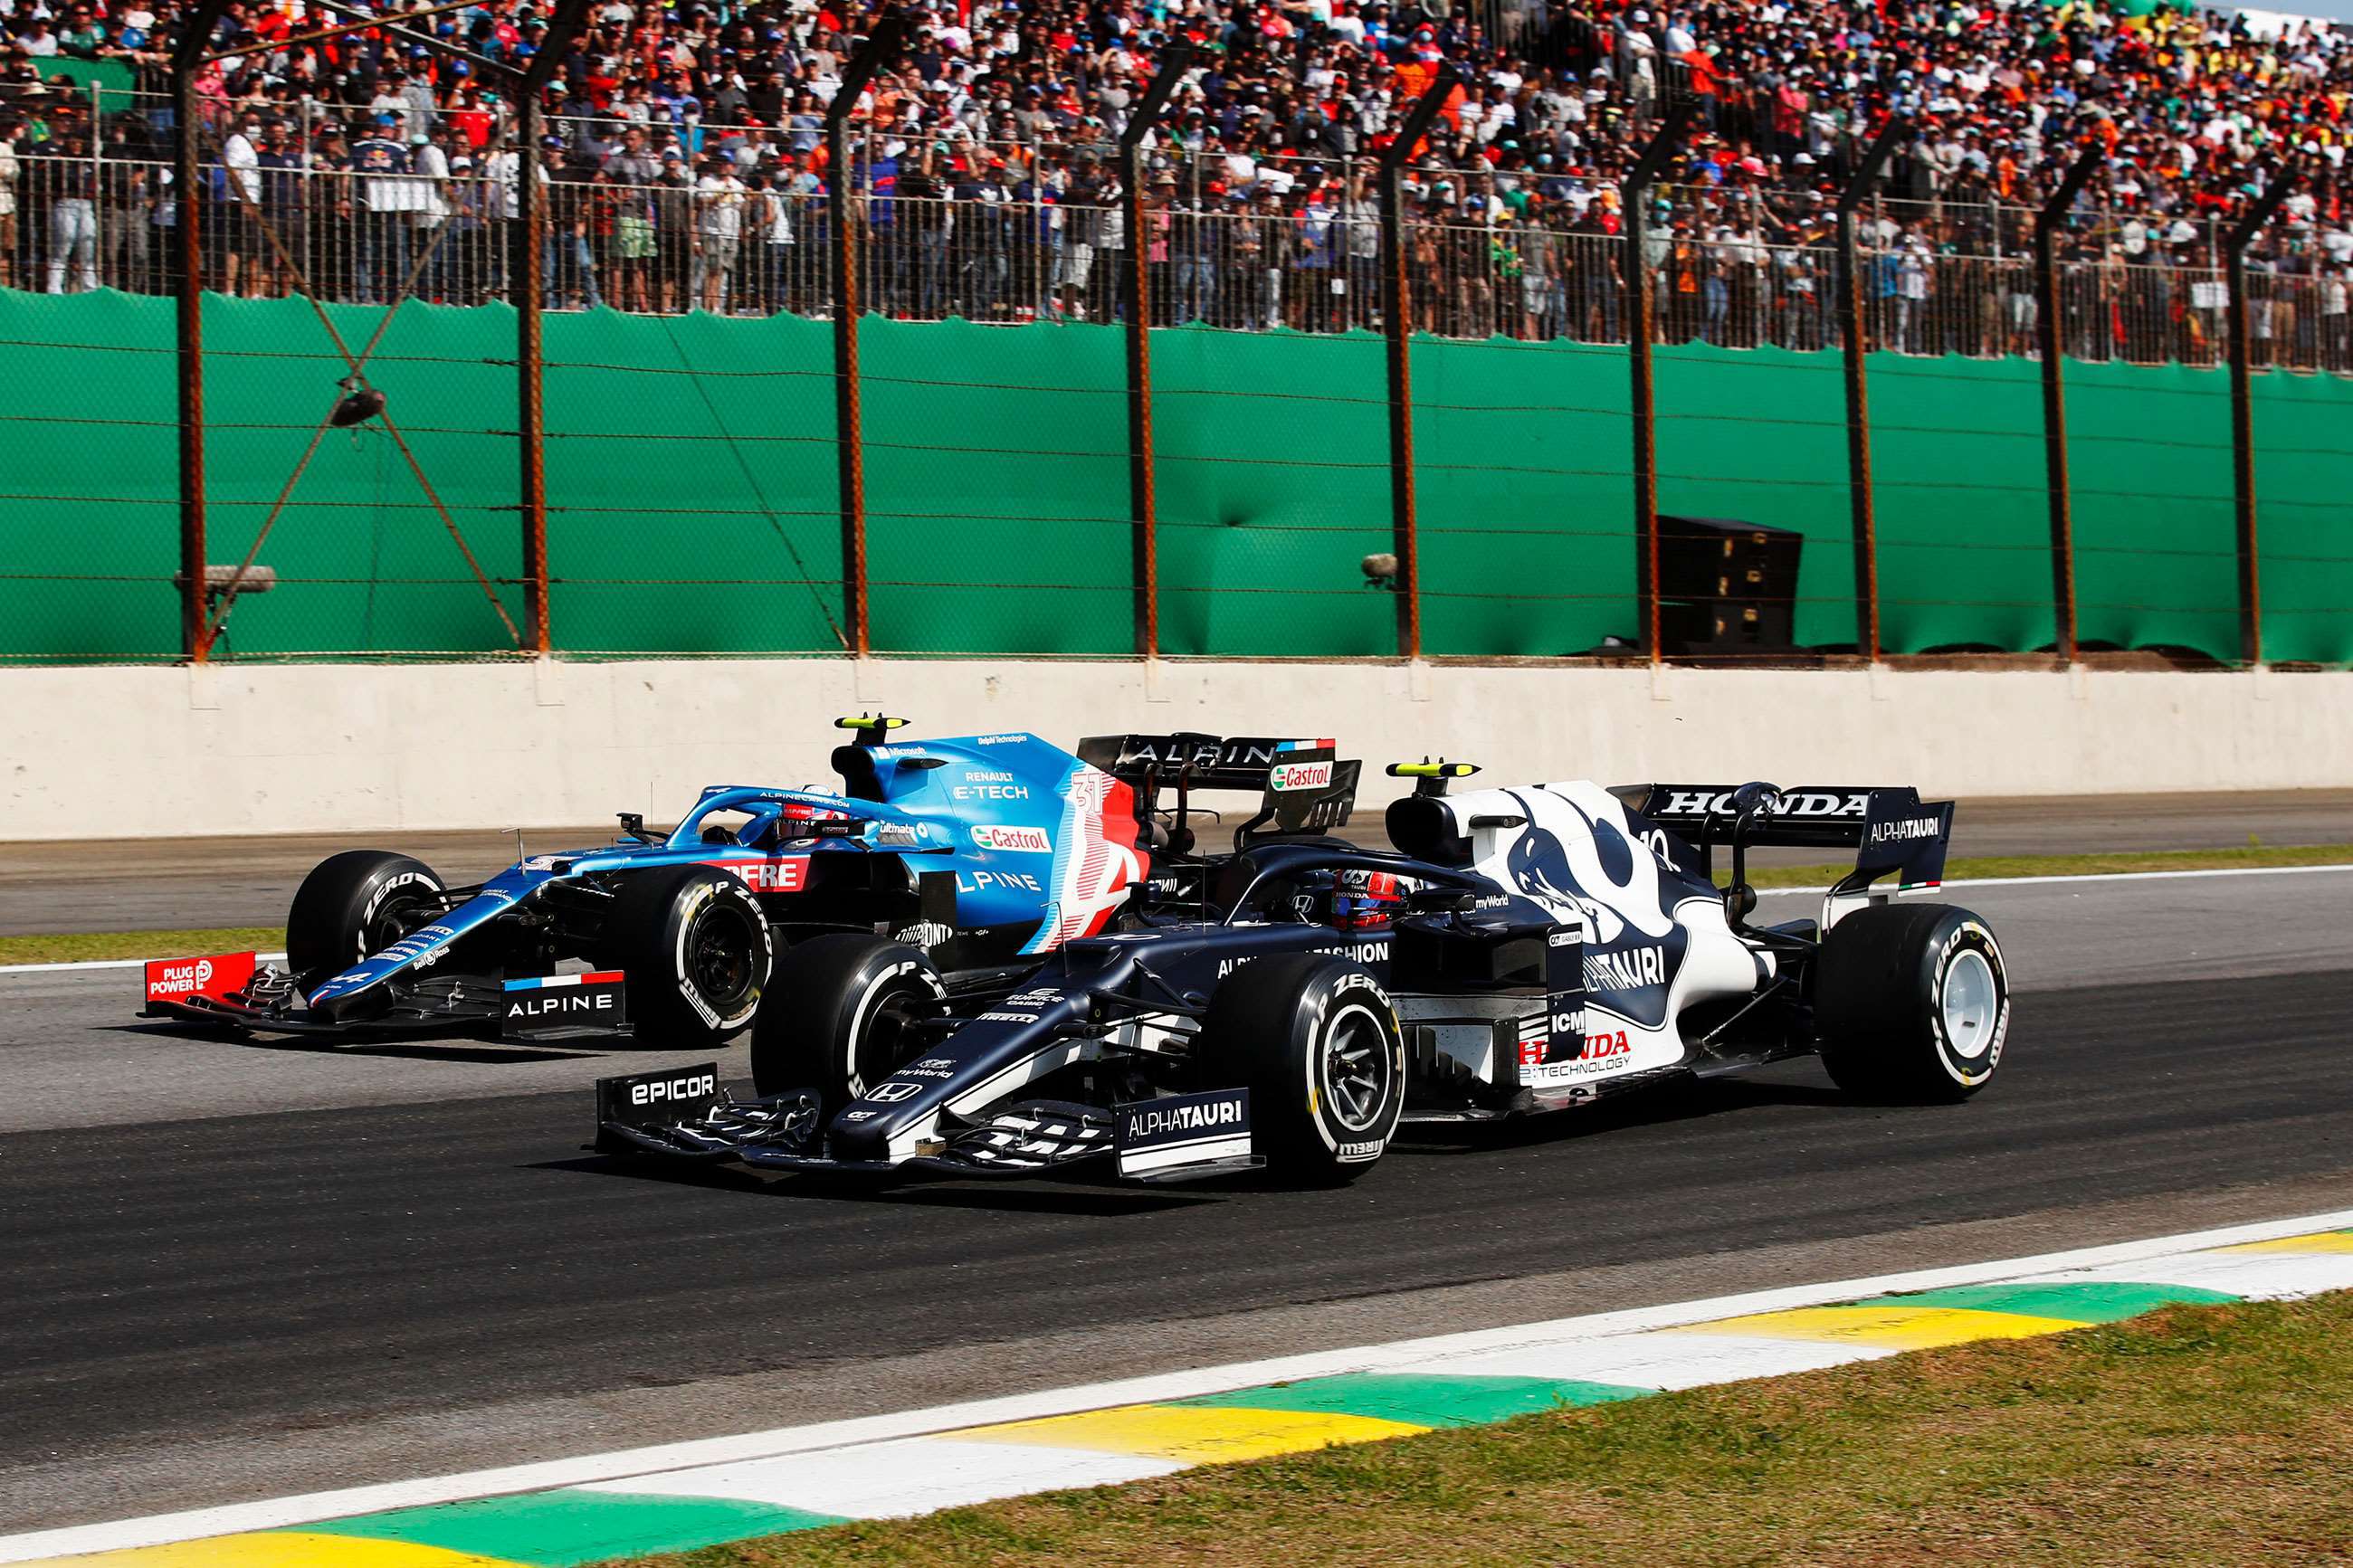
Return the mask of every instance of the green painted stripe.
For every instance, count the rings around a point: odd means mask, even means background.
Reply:
[[[1540,1377],[1359,1373],[1272,1384],[1162,1403],[1166,1405],[1345,1414],[1429,1426],[1474,1426],[1554,1408],[1591,1405],[1642,1396],[1656,1392],[1649,1388]]]
[[[2189,1286],[2128,1282],[2084,1281],[2067,1283],[1988,1284],[1870,1298],[1852,1305],[1954,1308],[2096,1323],[2117,1321],[2173,1303],[2221,1304],[2240,1300],[2232,1294]]]
[[[560,1489],[433,1506],[399,1510],[296,1527],[300,1531],[405,1542],[558,1568],[619,1556],[688,1550],[757,1536],[841,1523],[840,1518],[767,1504],[725,1499]]]

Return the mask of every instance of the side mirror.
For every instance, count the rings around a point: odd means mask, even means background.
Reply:
[[[1444,887],[1414,889],[1407,895],[1406,901],[1409,910],[1416,912],[1466,912],[1475,907],[1475,897],[1471,891],[1459,888]]]

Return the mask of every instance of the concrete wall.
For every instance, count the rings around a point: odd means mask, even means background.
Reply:
[[[709,782],[799,784],[827,778],[834,715],[871,709],[910,717],[913,736],[1027,729],[1068,745],[1081,734],[1133,730],[1332,736],[1371,765],[1437,752],[1482,763],[1500,781],[1551,779],[1910,783],[1940,794],[2007,795],[2342,786],[2353,780],[2353,675],[1625,669],[1323,664],[804,660],[372,667],[79,668],[0,670],[0,839],[592,823],[625,808],[667,819]],[[1368,779],[1367,805],[1393,792]]]

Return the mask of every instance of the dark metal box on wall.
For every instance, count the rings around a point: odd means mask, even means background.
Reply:
[[[1659,516],[1659,590],[1662,648],[1669,655],[1790,650],[1803,536],[1797,531],[1730,520],[1663,515]]]

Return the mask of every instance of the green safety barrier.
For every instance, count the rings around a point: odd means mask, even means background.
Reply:
[[[830,325],[818,320],[631,317],[603,310],[544,319],[551,624],[558,648],[584,656],[827,653],[846,646]],[[403,307],[368,365],[440,504],[438,509],[382,425],[327,432],[292,490],[285,488],[345,367],[306,302],[208,299],[206,315],[209,560],[234,564],[278,508],[258,557],[278,585],[238,605],[227,631],[236,658],[448,658],[509,653],[524,617],[518,505],[513,314],[506,308]],[[881,653],[1119,657],[1135,647],[1123,332],[1112,324],[997,327],[869,318],[862,331],[870,641]],[[1385,344],[1374,334],[1238,333],[1193,325],[1153,332],[1161,648],[1171,655],[1392,657],[1398,603],[1364,564],[1392,547]],[[1575,655],[1636,639],[1626,364],[1619,347],[1417,338],[1410,346],[1425,651],[1444,657]],[[0,340],[14,392],[0,434],[0,662],[169,660],[180,650],[173,302],[109,292],[59,298],[0,289]],[[2054,637],[2039,385],[2031,363],[1873,355],[1868,365],[1883,646],[1889,651],[2047,648]],[[2239,656],[2227,380],[2218,370],[2070,363],[2066,375],[2083,643]],[[1686,343],[1656,349],[1660,510],[1793,529],[1805,536],[1795,634],[1808,647],[1856,642],[1842,381],[1836,355]],[[2353,661],[2353,501],[2346,482],[2353,382],[2267,373],[2254,377],[2264,652],[2272,660]],[[380,310],[326,308],[354,352],[378,329]]]

